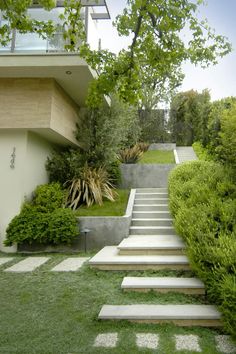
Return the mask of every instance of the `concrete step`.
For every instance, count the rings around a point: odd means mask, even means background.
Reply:
[[[169,211],[169,209],[168,204],[157,204],[147,205],[149,204],[135,205],[134,203],[133,211],[150,211],[148,212],[157,211]]]
[[[182,240],[177,236],[168,236],[170,235],[160,236],[161,235],[156,236],[139,236],[129,237],[123,240],[117,247],[120,255],[183,255],[186,247]]]
[[[218,311],[215,306],[209,305],[153,305],[138,304],[134,305],[121,305],[117,306],[111,305],[104,305],[101,310],[98,317],[101,320],[126,320],[135,322],[150,323],[173,323],[180,326],[191,326],[214,327],[218,327],[222,326],[221,315]]]
[[[131,226],[172,226],[173,224],[173,220],[170,218],[165,218],[161,219],[155,218],[133,218],[131,222]]]
[[[164,204],[168,205],[168,199],[162,199],[164,198],[160,199],[161,198],[157,199],[153,199],[149,198],[151,199],[135,199],[134,204],[135,205],[144,205],[142,204],[148,205],[153,204],[151,205],[156,204]]]
[[[132,256],[119,255],[119,251],[117,246],[106,246],[92,258],[89,260],[89,265],[93,268],[104,270],[150,270],[167,269],[178,270],[180,269],[185,270],[189,270],[189,263],[187,257],[183,255],[167,256],[158,255],[160,256],[150,255],[136,256],[132,255]]]
[[[171,235],[175,234],[175,230],[173,226],[131,226],[129,230],[129,234],[132,235],[139,235],[137,234],[144,235]]]
[[[172,217],[169,211],[157,211],[159,210],[145,211],[146,210],[140,211],[141,210],[137,211],[133,211],[132,216],[135,219],[140,219],[138,218],[144,219],[148,219],[153,218],[157,219],[170,218]]]
[[[163,188],[137,188],[136,190],[136,194],[139,193],[168,193],[168,188],[167,188],[161,187]]]
[[[138,199],[158,199],[169,200],[168,196],[162,195],[164,194],[156,193],[136,193],[135,196],[136,201]]]
[[[205,294],[205,290],[204,285],[199,279],[195,278],[186,278],[164,277],[125,277],[122,282],[121,287],[124,291],[128,291],[147,292],[152,290],[163,293],[171,292],[175,292],[187,294]]]

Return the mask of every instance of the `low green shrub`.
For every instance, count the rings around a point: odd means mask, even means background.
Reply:
[[[194,142],[192,145],[193,148],[199,160],[211,161],[215,159],[214,158],[206,148],[202,146],[201,142]]]
[[[77,220],[72,210],[63,208],[62,207],[65,197],[65,193],[57,182],[53,184],[41,185],[36,188],[32,202],[24,204],[19,215],[15,216],[10,223],[6,231],[7,237],[5,241],[5,246],[10,246],[14,243],[21,244],[25,242],[31,244],[35,242],[42,244],[52,244],[54,245],[63,243],[70,244],[72,241],[79,233],[77,224]]]
[[[217,304],[222,312],[226,330],[233,334],[236,334],[236,303],[235,299],[236,295],[236,214],[236,188],[231,170],[217,163],[204,161],[195,161],[193,162],[181,165],[172,171],[169,178],[170,208],[174,217],[174,222],[177,232],[185,239],[187,246],[187,252],[192,268],[201,279],[205,282],[208,296],[211,301]],[[227,288],[229,293],[224,293]]]
[[[65,202],[66,193],[65,192],[61,187],[59,183],[55,183],[40,185],[35,189],[34,194],[33,203],[36,207],[37,205],[38,210],[51,212],[52,211],[58,208],[61,208]]]

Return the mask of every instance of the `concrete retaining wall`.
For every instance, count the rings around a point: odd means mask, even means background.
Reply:
[[[173,164],[122,164],[120,168],[121,168],[122,180],[121,188],[127,189],[130,188],[150,188],[167,187],[168,182],[168,178],[169,172],[177,165]]]
[[[125,215],[118,217],[79,217],[80,232],[81,232],[79,239],[79,249],[83,250],[86,247],[88,250],[99,249],[105,246],[113,245],[117,245],[126,237],[128,237],[130,224],[131,224],[133,204],[134,204],[135,192],[133,188],[130,193],[129,199]],[[83,230],[88,229],[91,231],[87,233],[85,241],[85,235]]]
[[[125,215],[118,217],[109,217],[111,216],[104,217],[96,216],[88,217],[79,217],[78,219],[80,234],[77,239],[73,242],[71,246],[66,246],[62,245],[56,246],[45,246],[36,244],[28,245],[29,244],[19,245],[18,250],[20,252],[67,252],[77,252],[80,250],[95,250],[100,249],[106,246],[113,245],[117,245],[126,237],[128,237],[132,217],[132,213],[135,195],[135,191],[133,188],[130,193]],[[89,229],[90,231],[86,235],[82,230]]]
[[[148,150],[164,150],[171,151],[175,149],[176,148],[176,144],[174,143],[154,143],[150,145]]]

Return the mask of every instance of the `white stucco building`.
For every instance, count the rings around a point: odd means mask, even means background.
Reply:
[[[80,114],[80,108],[84,106],[89,84],[96,75],[82,59],[76,54],[64,52],[63,40],[60,32],[51,40],[44,40],[33,34],[20,34],[14,31],[12,40],[8,47],[0,48],[0,183],[0,250],[8,252],[14,252],[16,247],[4,247],[3,242],[5,238],[5,230],[11,219],[18,213],[25,198],[30,198],[33,191],[37,185],[47,183],[48,177],[45,168],[45,161],[55,146],[71,145],[75,147],[78,143],[74,136],[75,126]],[[92,49],[98,49],[100,42],[96,30],[96,21],[110,18],[105,0],[83,0],[83,8],[82,15],[84,20],[88,42]],[[60,25],[59,15],[63,10],[63,1],[58,0],[56,8],[50,12],[46,12],[42,8],[36,7],[29,10],[32,17],[39,19],[52,19]]]

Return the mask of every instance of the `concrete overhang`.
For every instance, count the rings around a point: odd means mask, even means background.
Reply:
[[[81,107],[85,106],[85,103],[89,85],[92,80],[97,77],[96,72],[89,67],[85,61],[76,54],[64,53],[49,53],[45,54],[39,53],[30,54],[16,53],[1,53],[0,58],[0,78],[54,78],[58,83],[77,104]],[[107,97],[106,100],[107,104],[109,104]]]

